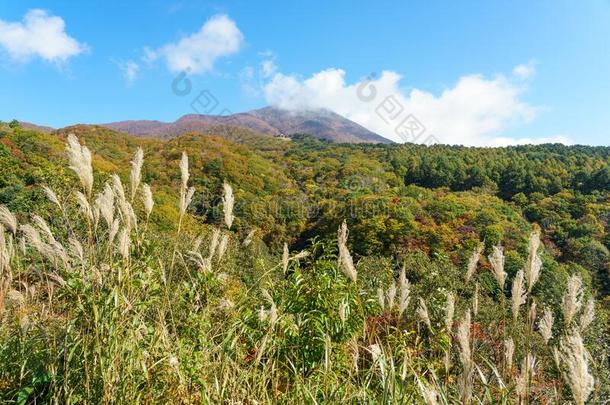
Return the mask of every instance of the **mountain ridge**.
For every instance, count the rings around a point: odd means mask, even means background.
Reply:
[[[211,129],[223,126],[242,127],[250,129],[267,136],[289,136],[295,134],[308,134],[320,139],[341,143],[394,143],[389,140],[336,113],[326,110],[299,112],[284,110],[273,107],[265,107],[260,109],[224,116],[219,115],[189,114],[184,115],[173,122],[164,122],[156,120],[130,120],[98,124],[101,126],[133,135],[160,138],[171,138],[187,132],[207,132]]]

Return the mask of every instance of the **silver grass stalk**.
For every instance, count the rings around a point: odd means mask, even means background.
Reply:
[[[354,284],[357,280],[357,273],[354,266],[352,258],[347,246],[348,232],[347,224],[345,220],[344,220],[338,230],[338,247],[339,249],[338,266]]]
[[[17,290],[9,289],[4,298],[5,303],[7,308],[22,308],[26,303],[27,299],[22,293]]]
[[[29,315],[22,315],[18,320],[19,325],[23,334],[26,334],[30,329],[32,325],[32,323]]]
[[[136,217],[132,206],[127,200],[125,195],[125,191],[121,180],[119,176],[114,173],[111,177],[113,182],[113,186],[114,194],[116,198],[122,219],[126,228],[130,230],[137,226],[137,217]]]
[[[42,187],[44,192],[46,196],[49,200],[50,201],[55,204],[61,209],[59,210],[63,210],[62,205],[57,196],[55,192],[49,187],[45,185],[43,186]]]
[[[377,290],[377,294],[378,304],[382,312],[385,310],[385,295],[383,290],[380,286]]]
[[[539,331],[544,341],[546,345],[552,337],[552,331],[554,320],[553,312],[549,308],[545,308],[544,314],[539,322],[538,327]]]
[[[332,342],[330,336],[326,333],[324,337],[325,355],[324,363],[325,367],[325,371],[328,371],[330,368],[331,359],[332,351]]]
[[[242,243],[243,246],[245,247],[249,246],[252,242],[252,238],[253,238],[257,230],[253,229],[247,235]]]
[[[477,282],[475,285],[475,290],[473,300],[473,315],[476,316],[477,316],[479,308],[479,286]]]
[[[539,278],[542,267],[542,261],[539,255],[536,255],[534,258],[531,269],[531,276],[528,280],[528,291],[531,292],[535,283],[536,283]]]
[[[69,238],[69,241],[70,253],[75,257],[81,262],[85,261],[84,260],[84,250],[82,245],[78,239],[74,238]]]
[[[457,331],[457,340],[459,345],[460,351],[460,360],[464,368],[468,368],[472,365],[471,362],[470,334],[471,326],[471,315],[468,309],[465,314],[464,319],[459,323]]]
[[[126,200],[125,190],[120,177],[116,174],[112,174],[111,177],[113,184],[114,193],[116,196],[119,203],[127,201]]]
[[[106,183],[102,192],[98,194],[94,202],[95,209],[104,220],[109,228],[111,227],[114,220],[114,193],[112,187],[107,183]]]
[[[6,257],[8,257],[8,249],[5,236],[5,230],[4,226],[0,223],[0,273],[1,275],[4,268],[3,265],[4,262],[2,260]],[[3,254],[6,252],[6,255]]]
[[[447,293],[445,312],[445,326],[448,333],[451,334],[455,309],[455,296],[452,292]]]
[[[89,149],[85,146],[80,144],[78,139],[74,134],[69,134],[67,140],[66,150],[69,161],[69,168],[74,171],[79,179],[85,193],[87,197],[90,197],[93,185],[93,181],[92,158]]]
[[[93,212],[90,204],[87,198],[84,194],[77,190],[76,194],[77,202],[83,215],[92,223],[94,222]]]
[[[127,224],[130,220],[126,207],[127,202],[123,185],[121,180],[119,176],[114,173],[111,177],[113,185],[112,186],[113,194],[117,203],[118,211],[122,219],[128,226],[131,230],[131,225]]]
[[[204,258],[199,251],[188,251],[187,254],[190,260],[196,264],[199,269],[200,270],[206,273],[207,273],[211,272],[212,268],[211,267],[211,262],[209,258]]]
[[[289,251],[287,243],[284,243],[283,247],[282,264],[283,272],[285,275],[288,269],[289,261]]]
[[[348,343],[348,350],[350,354],[352,370],[357,373],[358,372],[359,354],[359,349],[358,342],[356,337],[353,337]]]
[[[368,349],[374,362],[378,361],[382,355],[382,350],[379,344],[373,344],[369,346]]]
[[[381,376],[382,381],[385,381],[386,373],[386,366],[385,357],[382,349],[379,344],[373,344],[368,347],[368,351],[370,352],[374,365],[378,365],[380,370]]]
[[[515,349],[515,346],[514,341],[512,337],[510,337],[504,341],[504,356],[506,364],[506,367],[509,373],[512,369]]]
[[[594,298],[590,297],[580,318],[579,326],[581,333],[593,322],[595,314],[595,305]]]
[[[199,237],[196,237],[193,243],[192,251],[199,251],[201,245],[203,241],[202,237],[201,236],[197,236]]]
[[[195,192],[195,188],[194,187],[190,187],[186,191],[181,193],[180,206],[180,208],[179,206],[181,216],[185,214],[188,207],[192,201]]]
[[[431,322],[430,320],[428,311],[427,306],[424,300],[420,296],[419,301],[419,305],[416,311],[416,313],[419,317],[426,325],[430,331],[432,328]]]
[[[57,259],[61,261],[65,268],[69,268],[69,262],[68,257],[64,248],[55,238],[50,228],[45,220],[41,217],[37,215],[33,215],[32,218],[34,223],[42,233],[42,234],[46,240],[43,244],[44,249],[40,252],[45,254],[49,260],[54,261]]]
[[[119,254],[124,258],[122,259],[128,259],[130,254],[130,250],[131,242],[129,234],[129,230],[127,228],[123,228],[120,233],[119,235],[118,242],[118,250]]]
[[[490,263],[492,267],[492,272],[496,280],[500,286],[501,290],[505,290],[504,289],[507,273],[504,271],[505,259],[503,252],[503,248],[500,246],[494,246],[492,254],[488,258]]]
[[[25,224],[20,226],[20,231],[24,236],[29,245],[35,249],[39,253],[43,256],[47,258],[53,258],[53,252],[51,247],[44,243],[38,230],[29,224]]]
[[[557,370],[561,371],[561,357],[559,349],[555,346],[552,349],[552,353],[555,366],[556,366]]]
[[[270,304],[270,308],[267,312],[267,316],[266,317],[269,322],[270,325],[273,326],[277,320],[278,315],[277,312],[277,308],[275,303],[272,297],[266,289],[262,289],[262,294],[266,301]]]
[[[32,219],[34,223],[42,232],[45,236],[47,243],[51,244],[51,245],[57,242],[50,228],[45,220],[41,217],[37,215],[32,215]]]
[[[224,194],[223,199],[223,206],[224,220],[227,227],[229,229],[231,228],[234,218],[233,212],[234,206],[234,197],[232,187],[226,182],[224,182],[223,185]]]
[[[273,301],[272,303],[268,313],[269,314],[268,319],[271,326],[275,325],[276,321],[277,321],[278,315],[276,304]]]
[[[302,250],[304,251],[301,251],[289,259],[292,260],[299,260],[303,258],[308,257],[310,253],[306,250]]]
[[[517,274],[513,282],[512,287],[512,308],[513,320],[516,321],[518,317],[520,307],[525,303],[526,299],[526,295],[524,285],[524,273],[522,269]]]
[[[113,243],[116,236],[118,234],[119,228],[120,223],[118,218],[116,218],[110,227],[108,235],[108,244],[110,245]]]
[[[532,300],[528,313],[528,322],[533,331],[533,328],[535,323],[536,315],[536,311],[537,305],[535,300]]]
[[[459,323],[457,331],[457,338],[460,354],[459,358],[463,369],[462,374],[460,377],[460,391],[462,399],[462,402],[466,404],[470,402],[472,395],[472,376],[474,369],[474,364],[472,360],[472,354],[470,344],[470,339],[471,319],[470,310],[467,310],[464,319]]]
[[[52,272],[48,274],[49,279],[53,281],[57,284],[61,286],[63,286],[67,283],[66,282],[60,275],[55,272]],[[67,266],[65,267],[69,270],[70,268]],[[95,269],[95,267],[92,268]]]
[[[425,384],[418,377],[418,386],[421,394],[424,401],[427,405],[439,405],[439,394],[434,388],[430,386]]]
[[[265,311],[264,306],[261,306],[258,312],[258,318],[261,323],[265,322],[267,318],[268,315],[266,309]]]
[[[9,246],[6,239],[5,234],[4,226],[0,223],[0,280],[3,279],[3,276],[10,271],[11,254]],[[0,285],[0,292],[2,287]]]
[[[127,225],[129,225],[129,229],[133,228],[134,226],[137,230],[137,217],[134,210],[132,204],[126,201],[125,206],[125,212],[129,219],[129,221],[127,221]]]
[[[209,253],[208,258],[211,260],[216,252],[220,239],[220,230],[216,228],[213,231],[210,243],[209,249]]]
[[[540,232],[538,228],[531,233],[528,245],[528,255],[530,259],[531,260],[537,253],[541,243],[540,236]]]
[[[542,261],[539,255],[535,254],[532,260],[528,264],[526,268],[527,270],[526,274],[528,282],[528,293],[531,293],[533,287],[540,277],[540,273],[542,268]]]
[[[517,394],[519,398],[523,399],[527,397],[529,386],[529,381],[534,375],[536,362],[536,358],[530,352],[523,358],[520,373],[517,377],[515,388]]]
[[[448,347],[443,356],[443,363],[445,368],[445,372],[448,374],[450,372],[451,364],[451,347]]]
[[[515,392],[517,395],[518,400],[517,403],[521,404],[525,404],[525,396],[527,389],[527,371],[525,361],[525,357],[522,362],[521,369],[519,373],[515,379]]]
[[[180,365],[179,361],[176,356],[172,355],[168,357],[168,363],[170,367],[177,371],[179,370],[179,365]]]
[[[467,270],[465,277],[465,281],[468,283],[472,278],[472,277],[476,271],[478,263],[479,263],[480,257],[483,251],[484,245],[480,244],[469,259]]]
[[[180,167],[181,175],[182,189],[186,190],[188,181],[190,176],[189,171],[189,161],[188,156],[185,151],[183,151],[179,167]]]
[[[480,380],[483,385],[484,386],[488,386],[488,382],[489,380],[488,378],[481,369],[478,365],[474,364],[475,368],[477,371]],[[499,387],[503,389],[505,387],[503,382],[499,376],[493,364],[490,368],[497,378]]]
[[[401,269],[399,276],[399,301],[398,306],[399,316],[401,316],[404,312],[408,306],[410,299],[410,284],[406,277],[406,270],[404,266]]]
[[[58,260],[63,264],[64,268],[69,269],[71,268],[69,258],[65,248],[59,242],[55,241],[51,246],[54,257]]]
[[[396,292],[397,294],[396,284],[393,282],[388,289],[386,293],[386,297],[387,307],[390,312],[393,308],[395,303]]]
[[[230,277],[229,274],[222,272],[217,275],[217,280],[223,284],[224,284],[228,281]]]
[[[594,389],[594,378],[589,371],[588,360],[590,356],[584,346],[582,338],[577,330],[573,330],[571,334],[561,340],[559,356],[564,366],[564,378],[571,389],[574,400],[577,405],[584,405],[590,395]]]
[[[101,216],[99,206],[97,203],[97,198],[95,199],[93,203],[92,210],[92,214],[94,219],[93,226],[93,230],[97,230],[99,224],[100,216]]]
[[[534,230],[531,234],[529,241],[528,250],[528,260],[526,264],[526,277],[528,284],[528,295],[532,290],[534,285],[537,281],[540,275],[540,271],[542,266],[542,262],[538,254],[538,250],[540,245],[540,234],[539,230]]]
[[[131,201],[133,202],[135,198],[137,190],[141,181],[141,172],[144,159],[144,154],[142,148],[139,146],[134,157],[134,158],[131,162],[130,182],[131,188]]]
[[[576,275],[571,275],[568,280],[566,291],[562,300],[562,308],[564,316],[564,321],[567,328],[571,325],[575,315],[580,309],[582,305],[582,298],[583,294],[582,281],[580,277]]]
[[[179,211],[180,213],[178,222],[177,233],[179,236],[181,229],[183,217],[192,198],[194,194],[194,188],[187,189],[188,185],[189,176],[188,159],[188,155],[183,150],[181,160],[179,165],[181,173],[181,183],[179,195]],[[177,245],[175,245],[171,263],[173,267],[175,257]]]
[[[226,233],[225,235],[223,235],[220,241],[218,248],[218,260],[221,261],[227,249],[229,237]]]
[[[154,202],[153,195],[151,189],[149,185],[145,183],[142,187],[142,201],[145,211],[147,221],[148,220],[152,212],[154,206]]]
[[[4,225],[7,229],[10,232],[15,236],[18,228],[18,222],[16,217],[5,205],[0,205],[0,224]]]
[[[347,319],[347,314],[348,304],[346,300],[343,300],[340,304],[338,314],[339,312],[339,317],[342,323],[345,323]]]

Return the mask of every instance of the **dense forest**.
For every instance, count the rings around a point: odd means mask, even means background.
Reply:
[[[555,145],[478,148],[439,145],[335,144],[299,134],[286,138],[263,137],[244,129],[219,128],[206,134],[187,134],[168,140],[133,137],[97,126],[75,126],[45,134],[13,124],[0,126],[0,204],[20,225],[34,221],[48,242],[80,240],[76,256],[64,261],[30,253],[37,248],[30,227],[0,230],[15,252],[0,271],[0,347],[0,400],[6,401],[104,402],[120,397],[131,403],[175,399],[184,402],[361,402],[372,401],[444,403],[467,402],[538,403],[608,399],[610,382],[610,148]],[[70,158],[69,134],[92,152],[92,184],[77,197],[83,181]],[[107,190],[117,207],[122,230],[105,246],[100,241],[114,228],[95,204]],[[584,349],[577,372],[566,358]],[[141,184],[150,185],[151,198],[140,203]],[[115,237],[125,242],[112,254]],[[137,164],[137,148],[143,149],[143,163]],[[552,338],[543,333],[551,318]],[[580,369],[580,390],[573,384]],[[24,318],[37,325],[24,327]]]

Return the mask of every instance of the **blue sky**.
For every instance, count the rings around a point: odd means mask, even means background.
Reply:
[[[215,108],[198,106],[200,112],[239,112],[272,104],[289,109],[329,108],[385,136],[399,140],[397,125],[403,116],[415,116],[428,133],[446,144],[493,145],[553,141],[610,146],[610,0],[595,0],[576,3],[568,1],[455,2],[335,1],[290,2],[124,1],[87,2],[26,0],[0,3],[0,120],[16,119],[57,127],[78,123],[99,123],[130,119],[154,119],[170,121],[193,111],[190,103],[206,89],[218,103]],[[193,88],[184,97],[172,93],[172,82],[186,67]],[[366,102],[358,97],[359,85],[375,86],[377,98]]]

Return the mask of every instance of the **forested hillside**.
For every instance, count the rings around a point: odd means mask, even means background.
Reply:
[[[13,367],[0,366],[0,399],[104,400],[120,397],[141,401],[180,398],[185,402],[247,401],[256,398],[275,401],[378,401],[443,403],[521,399],[533,402],[608,397],[610,274],[610,148],[554,145],[496,148],[371,144],[333,144],[303,134],[286,139],[259,136],[250,131],[224,127],[207,134],[188,134],[167,140],[137,138],[97,126],[76,126],[49,133],[4,124],[0,129],[0,203],[23,225],[37,212],[60,241],[83,238],[79,265],[55,262],[43,256],[28,257],[18,229],[12,231],[15,253],[10,281],[4,272],[2,295],[13,297],[0,310],[0,363]],[[71,133],[92,152],[93,190],[101,193],[109,181],[119,208],[128,200],[138,227],[123,225],[131,244],[112,255],[113,237],[104,248],[93,193],[82,197],[91,204],[89,215],[74,194],[82,181],[66,156],[66,140]],[[581,334],[592,355],[576,359],[585,363],[581,394],[575,391],[566,357],[577,346]],[[151,186],[155,209],[139,202],[139,181],[134,184],[134,153],[142,147],[141,182]],[[217,261],[214,254],[222,226],[227,239]],[[120,197],[112,172],[126,185],[128,197]],[[542,318],[551,319],[552,338],[547,338]],[[203,241],[210,242],[210,257],[198,252]],[[577,338],[573,330],[572,317],[580,317]],[[188,155],[188,176],[178,165]],[[55,203],[43,186],[48,186],[60,198]],[[22,327],[25,315],[38,325]],[[587,361],[596,388],[587,379]],[[40,352],[33,358],[26,354],[35,348]],[[513,344],[510,363],[505,352]],[[575,312],[565,313],[571,301]]]
[[[264,240],[274,248],[283,244],[304,246],[311,235],[332,236],[341,220],[346,219],[358,236],[354,243],[355,254],[401,256],[414,249],[432,253],[453,254],[484,240],[488,248],[528,226],[524,219],[541,227],[548,250],[561,262],[587,265],[601,281],[607,279],[610,263],[609,247],[610,195],[610,148],[554,145],[497,148],[403,145],[346,145],[323,142],[305,135],[294,137],[292,141],[263,137],[241,129],[231,129],[224,137],[192,134],[167,141],[134,138],[99,127],[81,126],[64,129],[55,134],[45,134],[23,129],[3,129],[1,141],[2,170],[0,180],[0,202],[19,212],[24,212],[45,201],[37,184],[61,185],[70,174],[64,164],[63,142],[67,133],[77,134],[95,153],[94,165],[102,172],[126,172],[134,149],[139,145],[145,147],[147,163],[143,173],[144,181],[154,184],[163,210],[154,214],[155,224],[168,227],[177,214],[171,186],[178,176],[172,166],[184,150],[191,156],[193,183],[197,191],[189,210],[204,223],[219,222],[221,214],[219,194],[224,180],[233,184],[237,198],[236,229],[243,233],[255,228]]]

